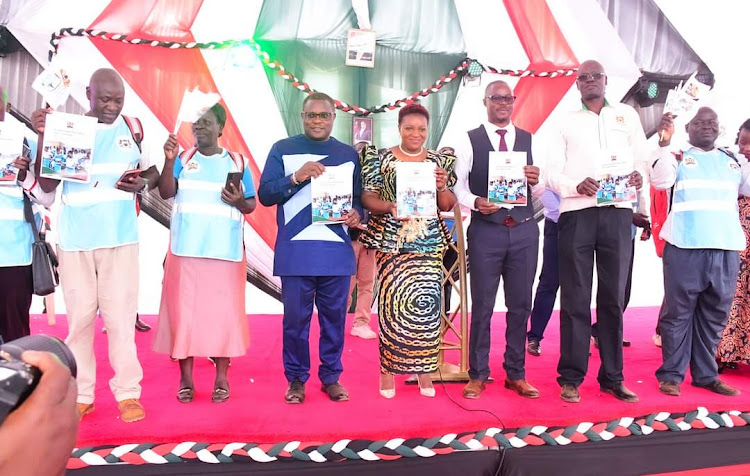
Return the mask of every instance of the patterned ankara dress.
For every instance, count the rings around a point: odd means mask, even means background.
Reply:
[[[361,239],[367,247],[377,249],[378,278],[380,282],[378,298],[380,363],[382,373],[407,374],[431,373],[437,370],[440,338],[440,308],[442,300],[442,256],[448,242],[449,233],[441,218],[414,219],[403,222],[396,220],[390,215],[373,215],[369,219],[367,232]],[[389,202],[396,202],[396,165],[399,161],[389,149],[377,150],[371,146],[362,151],[362,180],[363,190],[377,193],[380,199]],[[456,181],[454,170],[455,156],[444,155],[428,150],[425,161],[431,161],[448,172],[447,187],[452,188]]]
[[[750,250],[746,249],[740,252],[740,269],[737,282],[735,295],[727,323],[717,349],[717,360],[723,363],[739,363],[750,364]],[[740,221],[746,237],[746,241],[750,243],[750,198],[740,197],[739,202]]]

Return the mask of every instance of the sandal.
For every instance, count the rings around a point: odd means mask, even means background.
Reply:
[[[212,396],[212,403],[222,403],[227,401],[229,397],[230,393],[228,388],[226,389],[220,387],[216,387],[213,391]]]
[[[194,397],[194,389],[190,387],[184,387],[180,388],[177,394],[177,400],[182,403],[189,403],[193,401]]]

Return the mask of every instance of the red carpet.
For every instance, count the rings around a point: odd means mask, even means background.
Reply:
[[[626,311],[625,334],[634,344],[625,350],[625,383],[641,397],[638,404],[626,404],[600,392],[595,378],[599,363],[597,352],[593,352],[588,376],[581,388],[581,404],[567,404],[558,399],[559,388],[555,380],[558,355],[558,319],[553,315],[540,357],[527,356],[527,379],[541,391],[541,397],[536,400],[524,399],[503,388],[502,354],[504,349],[504,321],[502,312],[497,314],[493,323],[493,348],[491,359],[495,383],[490,384],[480,400],[470,401],[461,397],[462,384],[437,385],[437,397],[432,399],[420,396],[415,385],[405,385],[397,377],[397,396],[390,401],[380,397],[378,391],[378,340],[367,341],[347,335],[342,382],[349,390],[351,401],[342,403],[331,402],[320,390],[316,375],[317,355],[317,325],[313,325],[311,343],[313,374],[307,385],[307,401],[302,405],[286,405],[283,399],[286,386],[281,359],[281,317],[274,315],[250,315],[251,347],[247,356],[233,360],[230,372],[231,399],[222,405],[210,402],[214,371],[212,364],[205,359],[196,360],[196,400],[189,404],[181,404],[175,399],[179,378],[178,365],[167,357],[149,350],[153,332],[137,333],[139,356],[145,372],[142,401],[148,414],[144,421],[128,424],[121,422],[108,383],[112,373],[107,360],[106,335],[97,333],[98,372],[96,410],[82,421],[79,432],[79,446],[153,442],[158,443],[190,441],[274,443],[284,441],[331,442],[344,438],[377,440],[393,438],[429,437],[501,426],[499,422],[486,412],[465,412],[449,400],[447,394],[467,408],[492,410],[510,428],[532,425],[560,426],[583,422],[603,422],[626,416],[639,416],[661,411],[684,412],[704,406],[711,410],[750,410],[750,367],[726,373],[723,379],[744,391],[740,397],[724,397],[684,384],[681,397],[670,397],[658,393],[654,372],[660,362],[660,350],[651,343],[657,308],[636,308]],[[41,315],[32,319],[32,332],[66,336],[65,316],[59,316],[57,326],[49,327]],[[155,324],[155,316],[144,316],[147,322]]]

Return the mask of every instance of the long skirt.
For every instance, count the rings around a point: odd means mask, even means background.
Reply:
[[[440,336],[440,314],[442,287],[441,253],[420,254],[414,253],[386,253],[378,252],[377,257],[380,285],[378,298],[380,334],[379,341],[381,372],[402,374],[427,373],[437,371]]]
[[[740,252],[740,269],[737,282],[735,296],[731,308],[727,323],[717,349],[717,357],[721,362],[750,364],[750,247]],[[750,243],[750,198],[740,197],[739,204],[740,220],[747,242]]]
[[[245,292],[246,274],[245,261],[235,262],[211,259],[175,256],[170,252],[167,256],[159,315],[152,348],[157,352],[166,353],[177,359],[192,357],[236,357],[245,355],[249,344],[248,320],[245,311]]]

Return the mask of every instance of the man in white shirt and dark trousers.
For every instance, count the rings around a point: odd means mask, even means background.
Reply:
[[[670,211],[659,236],[666,241],[663,257],[665,297],[658,326],[661,335],[663,364],[656,372],[660,392],[677,397],[689,365],[693,385],[722,395],[735,396],[741,393],[718,378],[718,367],[715,357],[718,343],[727,321],[735,292],[740,263],[739,252],[746,248],[746,241],[740,222],[737,201],[737,195],[750,196],[750,165],[746,161],[741,165],[734,155],[715,146],[719,131],[718,116],[711,108],[701,107],[686,126],[691,147],[681,153],[679,161],[668,149],[674,129],[671,116],[664,115],[659,126],[661,152],[652,169],[652,183],[655,189],[671,189]]]
[[[582,97],[582,108],[566,115],[558,136],[552,139],[546,175],[547,186],[559,194],[561,201],[558,225],[561,295],[561,352],[558,369],[562,400],[573,403],[580,402],[579,388],[587,372],[591,331],[591,314],[590,305],[595,254],[598,278],[598,287],[596,303],[601,364],[598,376],[601,391],[626,402],[637,402],[639,397],[623,385],[622,326],[624,294],[631,252],[632,203],[625,201],[613,206],[597,207],[597,191],[600,183],[593,178],[596,174],[597,162],[611,157],[632,155],[635,171],[630,174],[629,184],[640,190],[642,184],[642,174],[646,175],[648,154],[646,139],[637,113],[632,107],[622,104],[608,104],[604,94],[607,79],[602,65],[595,61],[585,61],[579,68],[576,83]]]
[[[536,273],[539,233],[531,200],[525,206],[508,209],[488,202],[488,186],[489,158],[491,151],[520,151],[526,153],[526,165],[524,169],[528,184],[536,196],[541,195],[545,187],[538,183],[539,169],[533,165],[531,134],[512,125],[511,118],[515,98],[509,86],[504,81],[494,81],[487,86],[483,102],[487,109],[487,121],[467,134],[457,145],[456,184],[455,189],[459,202],[472,210],[472,221],[467,231],[469,260],[471,264],[470,286],[472,299],[469,359],[469,371],[470,381],[463,390],[463,397],[473,399],[479,398],[490,375],[489,359],[491,319],[501,276],[504,282],[505,300],[508,310],[506,317],[506,347],[503,366],[506,372],[505,387],[527,398],[538,398],[539,392],[525,380],[525,342],[527,322],[532,303],[532,285]]]

